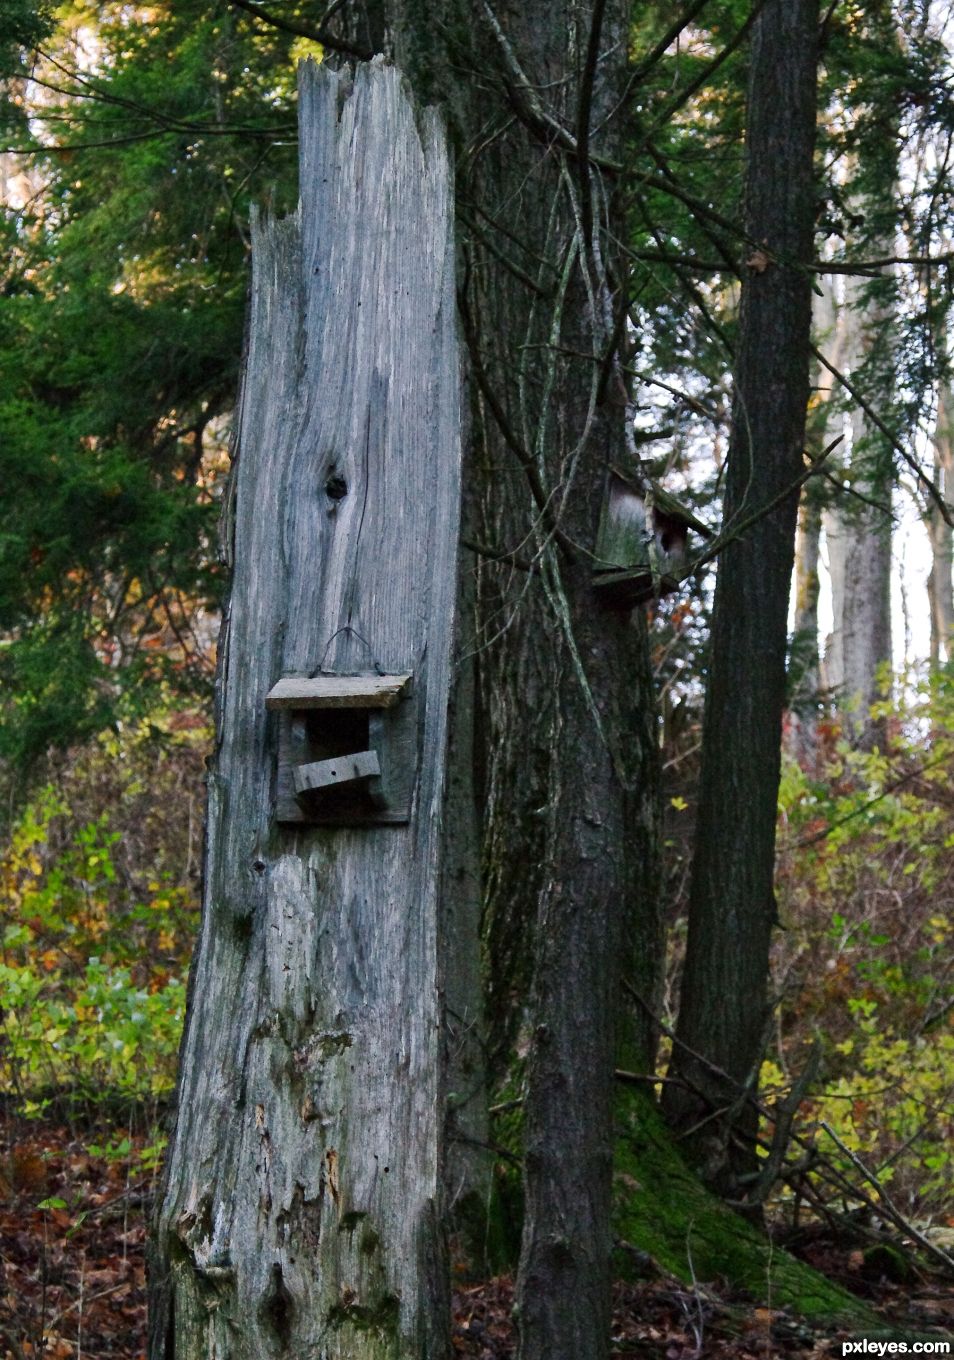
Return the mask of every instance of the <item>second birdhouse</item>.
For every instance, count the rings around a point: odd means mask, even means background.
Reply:
[[[647,479],[643,486],[614,467],[608,470],[606,492],[597,536],[593,580],[594,587],[605,601],[614,605],[630,606],[669,594],[677,589],[689,565],[688,537],[691,530],[708,539],[712,531],[655,482]]]

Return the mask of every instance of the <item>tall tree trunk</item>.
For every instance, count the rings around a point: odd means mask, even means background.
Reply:
[[[822,523],[822,508],[818,494],[818,481],[812,481],[805,488],[799,508],[795,550],[795,602],[793,640],[789,663],[789,704],[792,733],[791,746],[797,758],[809,764],[813,761],[816,748],[820,670],[818,636],[818,610],[820,591],[819,565]]]
[[[177,1123],[156,1220],[150,1350],[153,1360],[263,1360],[321,1355],[331,1360],[401,1360],[447,1353],[448,1309],[442,1254],[442,1088],[438,889],[459,493],[460,422],[450,173],[443,135],[434,114],[415,111],[395,69],[365,65],[351,78],[307,65],[301,79],[301,207],[299,217],[256,229],[249,351],[241,403],[234,494],[234,576],[219,673],[218,743],[210,780],[203,925],[191,976],[189,1013],[181,1060]],[[412,792],[385,805],[390,824],[379,824],[370,792],[341,805],[341,826],[288,821],[303,810],[278,784],[277,715],[266,714],[265,697],[280,676],[339,676],[413,673],[413,692],[388,738],[385,717],[335,707],[326,736],[370,743],[388,778]],[[317,733],[314,713],[290,724],[292,742]]]
[[[872,707],[882,695],[882,670],[891,661],[891,627],[890,610],[892,458],[890,450],[863,410],[855,406],[851,416],[851,454],[847,472],[850,489],[830,509],[826,517],[833,596],[833,627],[826,664],[829,683],[839,700],[847,727],[856,744],[868,748],[879,741],[880,723],[871,716]],[[840,321],[845,337],[845,362],[857,381],[863,382],[866,369],[882,372],[890,314],[884,306],[867,298],[867,290],[851,279],[846,286]],[[866,385],[883,393],[883,383]],[[891,245],[884,241],[884,253],[890,253]]]
[[[931,623],[931,660],[934,665],[951,660],[951,643],[954,636],[954,593],[952,589],[952,562],[954,558],[954,538],[950,527],[932,502],[926,516],[932,552],[932,565],[928,583]],[[951,501],[954,490],[954,399],[949,381],[944,379],[939,390],[937,421],[934,439],[934,479],[945,501]]]
[[[823,671],[819,637],[820,561],[825,506],[831,497],[831,486],[819,477],[806,483],[800,499],[795,552],[795,592],[793,642],[789,663],[789,681],[792,734],[792,748],[797,757],[810,766],[816,756],[818,705],[827,681]],[[815,364],[812,375],[814,396],[809,405],[806,434],[810,449],[826,448],[843,433],[844,418],[841,403],[834,399],[834,380],[820,364]],[[839,280],[831,276],[816,276],[813,303],[813,329],[817,340],[836,367],[843,367],[845,330],[842,312],[836,299]],[[837,467],[840,461],[837,449],[827,463],[829,470]]]
[[[739,1094],[756,1079],[762,1049],[770,935],[776,919],[773,886],[775,833],[789,600],[808,393],[811,289],[804,263],[811,259],[814,210],[813,154],[816,98],[817,0],[769,0],[753,30],[747,125],[746,228],[752,247],[743,283],[725,510],[726,525],[782,498],[721,555],[716,589],[703,741],[699,812],[690,897],[689,932],[677,1031],[666,1104],[671,1121],[688,1132],[684,1142],[708,1182],[735,1199],[744,1196],[739,1177],[755,1168],[755,1115]]]
[[[472,475],[476,482],[478,711],[480,716],[479,768],[484,810],[484,902],[490,973],[490,1019],[496,1051],[506,1054],[521,1029],[528,1048],[525,1108],[525,1222],[517,1291],[521,1358],[595,1360],[609,1352],[610,1200],[613,1136],[613,1073],[621,974],[635,972],[650,995],[661,956],[654,875],[657,758],[646,626],[642,612],[601,606],[593,592],[591,563],[608,466],[632,459],[628,400],[618,356],[627,293],[613,242],[626,236],[615,171],[596,165],[620,159],[624,138],[617,105],[626,73],[629,8],[620,0],[591,4],[507,1],[434,13],[406,5],[396,51],[417,86],[441,93],[454,116],[458,139],[458,200],[464,262],[461,307],[473,391]]]
[[[480,942],[481,922],[480,823],[475,763],[477,732],[476,669],[472,652],[476,614],[474,553],[462,550],[458,587],[458,630],[449,719],[448,779],[441,892],[442,949],[444,982],[447,1095],[446,1216],[454,1264],[484,1277],[491,1268],[487,1216],[492,1193],[494,1156],[490,1148],[488,1084]],[[469,508],[474,488],[465,488],[462,523],[465,540],[472,536]]]

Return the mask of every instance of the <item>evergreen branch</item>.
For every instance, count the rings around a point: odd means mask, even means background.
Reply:
[[[693,0],[685,11],[681,13],[646,56],[637,63],[630,77],[630,84],[634,85],[643,79],[662,58],[671,46],[708,2],[708,0]]]
[[[884,515],[893,522],[897,522],[897,517],[889,506],[866,495],[853,486],[841,481],[826,468],[821,468],[819,473],[840,493],[851,497]]]
[[[29,78],[34,85],[73,100],[87,100],[123,109],[142,120],[158,124],[161,130],[191,135],[271,135],[276,132],[287,133],[292,125],[276,128],[185,121],[171,117],[160,110],[97,88],[79,73],[70,71],[48,54],[40,53],[44,58],[83,88],[69,88],[44,79],[34,74]],[[82,115],[66,115],[62,110],[38,110],[30,114],[31,119],[44,122],[61,121],[76,123],[82,121]],[[94,122],[93,127],[100,126],[100,122]],[[57,149],[75,149],[66,146]]]
[[[623,93],[604,121],[608,123],[626,107],[631,99],[634,91],[640,83],[665,55],[668,50],[708,2],[708,0],[694,0],[673,23],[644,58],[637,63],[627,80]]]
[[[119,147],[153,138],[188,135],[193,136],[224,136],[235,135],[260,137],[265,136],[274,138],[282,129],[261,129],[243,128],[236,131],[229,128],[211,126],[191,130],[160,127],[156,127],[140,132],[90,142],[38,143],[31,146],[0,146],[0,154],[5,154],[26,157]]]
[[[744,22],[715,58],[704,67],[693,80],[668,103],[646,130],[641,133],[632,153],[637,154],[647,146],[658,132],[668,126],[674,116],[712,77],[724,63],[741,45],[768,0],[756,0]]]
[[[153,128],[146,131],[94,142],[40,144],[25,147],[9,146],[0,146],[0,153],[24,157],[45,155],[123,146],[157,137],[176,135],[167,129]]]
[[[954,265],[954,251],[935,256],[893,256],[869,260],[840,262],[817,260],[808,267],[812,273],[866,276],[877,277],[881,270],[897,265],[925,268]],[[628,251],[632,259],[689,269],[696,273],[707,274],[732,272],[738,278],[739,272],[735,263],[717,262],[690,255],[674,254],[665,250],[656,251],[642,249]]]
[[[925,268],[954,265],[954,251],[935,256],[888,256],[872,260],[837,262],[819,261],[812,266],[813,272],[849,275],[865,275],[871,273],[875,278],[880,270],[897,265]]]
[[[662,264],[674,269],[685,268],[704,275],[731,272],[726,264],[713,261],[706,261],[690,255],[674,254],[665,250],[627,249],[628,256],[636,261]]]
[[[681,272],[679,268],[675,266],[674,271],[684,292],[692,299],[706,324],[722,344],[730,358],[734,358],[734,347],[723,327],[711,314],[705,300],[694,283]],[[650,232],[662,251],[662,244],[658,230],[653,223],[644,204],[643,213]],[[624,243],[616,243],[626,256],[632,254]]]
[[[697,220],[701,218],[712,222],[747,245],[754,246],[756,242],[743,231],[738,222],[733,222],[703,200],[679,186],[663,155],[653,147],[648,147],[649,153],[663,172],[663,177],[651,174],[641,178],[640,184],[650,189],[656,189],[685,205]],[[739,267],[720,242],[714,242],[728,265],[738,273]]]
[[[664,390],[684,402],[699,415],[710,421],[719,421],[723,417],[716,411],[708,409],[699,399],[655,376],[651,377],[643,374],[632,368],[626,369],[641,382]]]

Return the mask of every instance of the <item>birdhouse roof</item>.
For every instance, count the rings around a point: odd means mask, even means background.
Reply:
[[[711,538],[714,532],[693,514],[689,509],[670,493],[655,479],[647,478],[646,482],[651,490],[654,508],[671,519],[677,520],[706,538]],[[638,494],[644,494],[644,490],[635,479],[620,470],[616,465],[610,470]]]

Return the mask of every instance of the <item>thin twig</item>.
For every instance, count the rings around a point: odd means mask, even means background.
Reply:
[[[833,440],[826,447],[797,478],[761,507],[754,511],[737,525],[724,530],[702,554],[686,567],[679,579],[682,580],[695,573],[715,557],[731,542],[737,539],[756,523],[772,512],[814,475],[820,472],[822,463],[842,441],[845,436],[839,435]]]
[[[865,1180],[876,1192],[886,1215],[901,1232],[908,1236],[943,1265],[949,1271],[954,1273],[954,1259],[922,1233],[901,1214],[877,1178],[851,1149],[847,1147],[835,1131],[826,1121],[822,1120],[819,1125],[826,1132]]]
[[[523,571],[531,573],[536,570],[534,563],[525,558],[515,551],[511,550],[493,548],[468,538],[460,538],[461,545],[481,557],[490,561],[501,562],[508,562]]]

